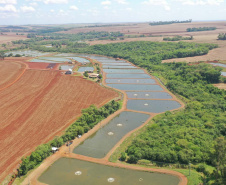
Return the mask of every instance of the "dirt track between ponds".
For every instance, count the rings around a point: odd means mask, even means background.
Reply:
[[[29,183],[29,182],[33,185],[43,185],[43,183],[39,182],[38,181],[39,176],[50,166],[57,160],[62,157],[68,157],[83,160],[92,162],[104,165],[108,165],[111,166],[131,169],[138,170],[147,171],[151,171],[159,173],[163,173],[171,175],[176,176],[180,179],[180,183],[177,185],[187,185],[187,177],[182,174],[178,172],[164,169],[160,169],[148,168],[130,165],[119,163],[114,163],[107,161],[110,156],[121,143],[129,136],[134,132],[139,129],[146,125],[153,117],[162,113],[151,113],[136,111],[132,111],[134,112],[138,112],[148,114],[150,115],[150,117],[146,122],[136,129],[126,134],[108,153],[104,158],[100,159],[93,158],[80,155],[72,153],[73,149],[92,135],[103,126],[105,125],[112,119],[117,115],[122,112],[127,110],[126,105],[128,100],[127,95],[125,91],[120,91],[124,94],[124,99],[122,109],[116,112],[110,116],[106,119],[102,121],[98,124],[91,130],[87,133],[86,133],[80,138],[76,138],[73,142],[73,143],[70,147],[70,149],[66,146],[65,145],[61,147],[59,151],[46,159],[39,167],[29,174],[29,177],[28,177],[24,180],[22,184],[25,185]],[[169,93],[172,97],[171,101],[172,100],[178,101],[181,105],[180,109],[184,108],[185,104],[177,99],[175,95],[174,95],[170,92],[154,77],[151,77],[156,80],[157,84],[161,86],[163,88],[163,92]],[[105,80],[106,75],[105,72],[103,76]],[[106,85],[104,79],[102,84]],[[146,70],[145,72],[147,74],[148,74]],[[174,109],[177,110],[179,109]]]

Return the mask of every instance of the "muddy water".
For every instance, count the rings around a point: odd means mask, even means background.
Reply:
[[[179,179],[176,177],[164,174],[139,171],[125,169],[107,166],[102,165],[84,161],[76,160],[78,159],[61,158],[52,165],[48,169],[45,173],[40,176],[39,181],[51,185],[111,185],[109,184],[118,185],[175,185],[179,183]]]
[[[122,137],[132,130],[133,130],[143,124],[150,116],[146,114],[137,113],[125,111],[120,114],[116,117],[112,119],[109,123],[102,128],[97,131],[97,132],[82,143],[77,147],[75,148],[73,152],[77,154],[83,155],[96,158],[103,158],[115,145]]]

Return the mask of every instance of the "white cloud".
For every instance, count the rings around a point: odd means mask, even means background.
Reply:
[[[0,0],[0,4],[17,4],[17,0]]]
[[[22,12],[26,13],[29,12],[34,12],[35,10],[33,7],[29,6],[22,6],[21,8]]]
[[[165,0],[150,0],[142,2],[142,4],[149,5],[159,6],[163,6],[165,10],[169,11],[171,9],[168,2]]]
[[[224,0],[174,0],[177,1],[181,2],[183,5],[221,5],[219,4],[224,3]]]
[[[86,11],[90,12],[93,16],[95,16],[99,15],[100,12],[96,9],[89,9]]]
[[[128,8],[130,7],[126,8],[127,11],[132,11],[132,8]]]
[[[74,6],[70,6],[70,9],[73,10],[78,10],[78,7],[77,7],[73,5]]]
[[[35,2],[32,2],[28,4],[31,6],[35,6],[39,5]]]
[[[4,7],[0,7],[0,12],[15,12],[13,13],[17,12],[17,10],[15,6],[13,5],[5,5]]]
[[[34,0],[37,1],[41,1],[46,4],[67,4],[68,2],[68,0]]]
[[[104,9],[109,10],[107,9],[111,9],[107,6],[104,6]]]
[[[51,9],[50,11],[51,13],[55,12],[55,10]]]
[[[125,0],[115,0],[117,3],[122,4],[130,4]]]
[[[104,5],[110,5],[111,3],[111,1],[107,0],[106,1],[102,1],[101,4]]]

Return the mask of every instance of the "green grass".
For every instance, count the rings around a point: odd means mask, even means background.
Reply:
[[[195,170],[191,170],[190,173],[190,177],[189,174],[189,170],[187,169],[172,169],[175,171],[179,172],[183,174],[187,177],[188,181],[188,184],[186,185],[197,185],[201,183],[201,185],[203,181],[202,180],[202,175],[196,171]]]

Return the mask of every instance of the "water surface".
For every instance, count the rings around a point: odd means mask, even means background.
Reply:
[[[141,69],[103,69],[104,72],[108,74],[111,73],[115,73],[130,74],[143,73],[145,72]]]
[[[133,91],[163,91],[163,88],[161,86],[157,85],[152,85],[136,84],[106,84],[109,86],[113,88],[120,89],[118,90]]]
[[[133,130],[143,124],[150,116],[150,115],[132,112],[126,111],[125,111],[120,114],[111,120],[109,123],[99,130],[93,135],[87,139],[77,147],[75,148],[73,152],[77,154],[83,155],[95,158],[101,158],[105,157],[107,153],[111,150],[120,139],[129,132]]]
[[[78,69],[78,72],[93,71],[95,69],[92,67],[81,67]]]
[[[170,100],[133,100],[129,99],[127,103],[127,109],[132,110],[147,112],[154,113],[163,113],[163,112],[179,108],[181,107],[181,104],[176,101]]]
[[[138,91],[135,91],[131,92],[126,92],[126,93],[128,97],[128,98],[143,99],[172,99],[172,97],[169,93],[163,92],[144,92]]]
[[[75,68],[74,67],[74,65],[61,65],[60,68],[62,70],[67,70]]]
[[[156,81],[153,79],[106,79],[106,83],[116,83],[121,84],[119,83],[123,84],[125,83],[132,84],[156,84]]]
[[[89,162],[77,160],[78,159],[61,158],[54,163],[39,177],[38,181],[51,185],[111,185],[109,184],[118,185],[175,185],[179,184],[179,180],[177,177],[164,174],[132,170],[107,166]],[[115,182],[107,182],[111,179],[108,178],[112,178]],[[81,175],[75,175],[76,173]]]
[[[149,75],[144,73],[145,74],[123,74],[119,73],[121,74],[108,74],[106,75],[107,79],[110,78],[119,78],[122,79],[120,78],[132,79],[130,78],[134,79],[147,78],[151,78]]]

